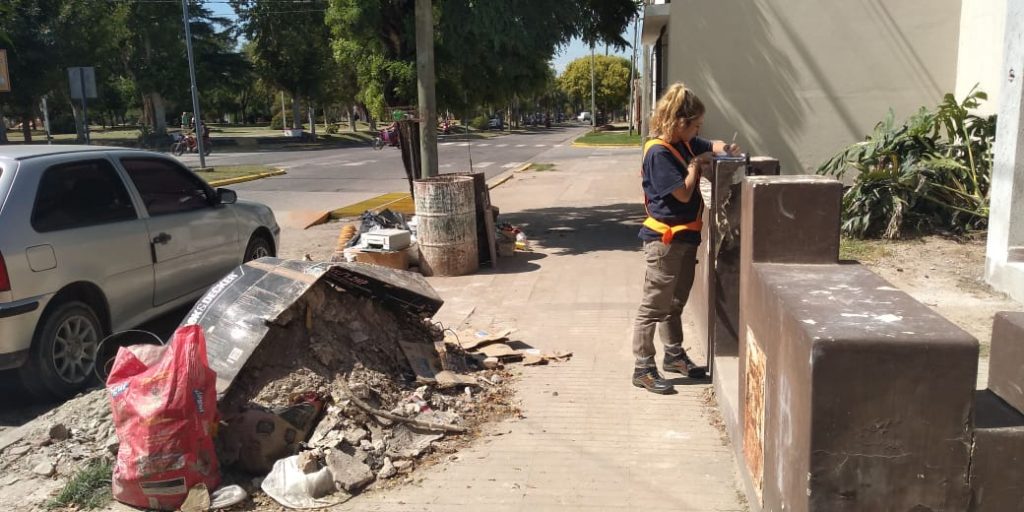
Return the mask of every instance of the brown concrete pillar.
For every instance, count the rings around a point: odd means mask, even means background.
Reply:
[[[970,481],[971,493],[970,512],[1024,512],[1024,416],[989,390],[976,391],[974,422],[974,442],[972,455]]]
[[[1024,413],[1024,312],[998,312],[994,318],[992,336],[988,388],[1018,411]]]
[[[855,511],[966,510],[968,500],[969,428],[978,350],[975,339],[860,265],[838,265],[840,183],[826,177],[749,178],[744,185],[741,252],[740,359],[740,417],[742,457],[755,510],[851,512]]]

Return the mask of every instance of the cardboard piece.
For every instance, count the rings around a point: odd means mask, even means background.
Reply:
[[[442,369],[441,359],[433,343],[412,342],[403,340],[398,343],[417,377],[417,381],[428,382],[434,382],[438,374]]]
[[[479,348],[478,352],[488,357],[496,357],[502,360],[515,360],[522,359],[523,352],[512,349],[509,345],[502,343],[495,343]]]
[[[446,341],[459,345],[465,350],[469,351],[473,351],[485,345],[507,340],[514,331],[514,329],[506,329],[497,333],[492,333],[480,330],[477,331],[469,330],[460,331],[455,337],[449,333],[446,337]]]
[[[371,264],[401,270],[407,270],[409,266],[409,262],[408,253],[404,250],[390,251],[376,250],[361,249],[353,251],[357,263]]]

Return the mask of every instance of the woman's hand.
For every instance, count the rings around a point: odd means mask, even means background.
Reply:
[[[730,143],[725,145],[723,149],[725,153],[731,156],[736,156],[742,153],[742,151],[739,145],[734,143]]]
[[[694,157],[690,162],[690,166],[694,168],[698,172],[698,176],[705,174],[709,174],[712,170],[712,165],[714,156],[713,152],[706,152]]]

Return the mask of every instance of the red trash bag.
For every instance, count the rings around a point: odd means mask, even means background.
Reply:
[[[216,373],[209,368],[202,329],[195,324],[178,328],[167,346],[138,345],[119,349],[106,384],[109,393],[114,422],[120,445],[113,471],[112,483],[113,497],[120,502],[142,508],[174,511],[183,503],[190,488],[203,482],[209,490],[217,488],[221,480],[213,440],[217,423],[216,398]]]

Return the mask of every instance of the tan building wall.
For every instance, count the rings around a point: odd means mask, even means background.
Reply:
[[[993,114],[997,112],[999,104],[998,98],[1002,85],[1006,78],[1002,72],[1004,46],[1003,41],[1006,18],[1007,0],[963,0],[961,11],[959,47],[957,63],[956,96],[960,100],[977,84],[978,88],[988,94],[989,99],[980,106],[978,112],[985,114]]]
[[[781,160],[784,173],[791,174],[811,171],[842,147],[862,139],[892,106],[900,120],[923,106],[933,107],[944,94],[955,89],[961,1],[957,0],[861,0],[841,1],[799,0],[677,0],[672,2],[667,32],[669,48],[666,82],[683,81],[697,92],[708,108],[703,134],[727,140],[738,130],[738,142],[753,153],[775,156]]]

